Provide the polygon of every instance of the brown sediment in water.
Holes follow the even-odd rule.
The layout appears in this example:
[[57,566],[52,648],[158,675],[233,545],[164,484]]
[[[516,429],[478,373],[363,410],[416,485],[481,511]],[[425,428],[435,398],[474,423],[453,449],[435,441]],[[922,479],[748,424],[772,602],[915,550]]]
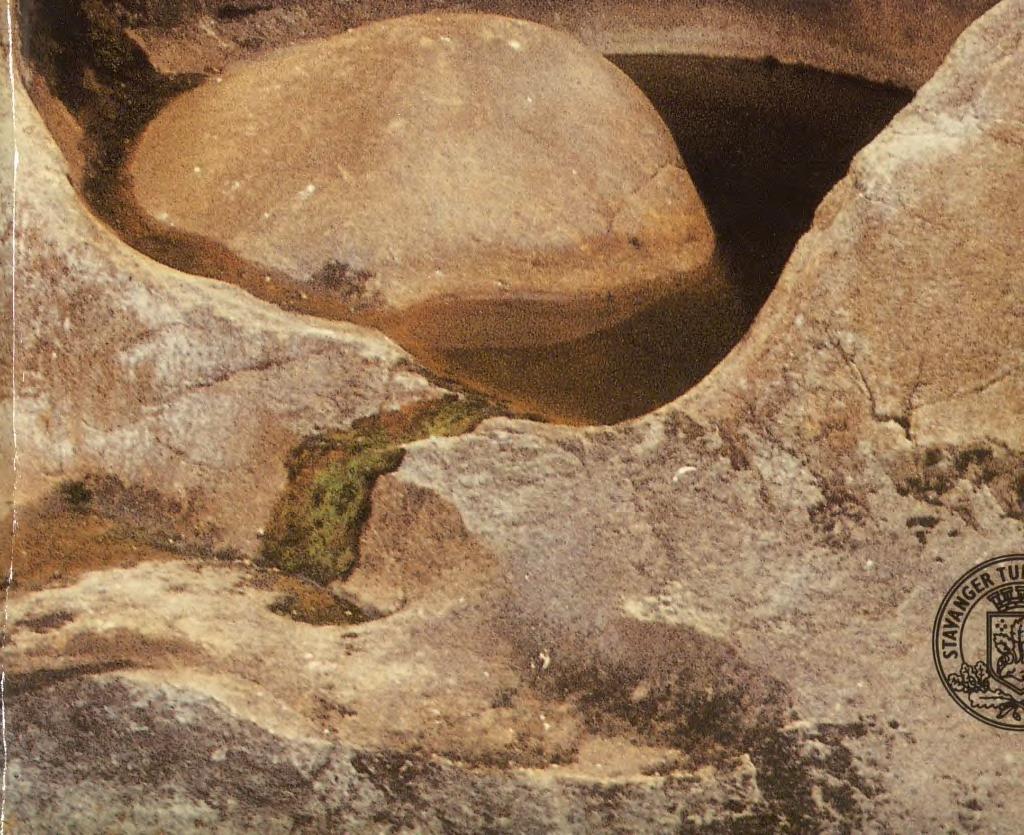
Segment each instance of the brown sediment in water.
[[[832,185],[842,177],[853,155],[876,135],[911,96],[906,91],[811,69],[766,62],[673,55],[611,56],[651,99],[672,131],[715,228],[719,244],[709,285],[715,292],[696,299],[692,291],[663,295],[631,318],[587,336],[555,344],[529,347],[440,347],[422,334],[444,332],[447,324],[472,314],[472,307],[434,303],[411,308],[398,317],[371,317],[352,306],[333,288],[298,281],[241,258],[222,245],[171,228],[145,215],[135,204],[124,164],[133,144],[124,144],[116,166],[94,168],[83,189],[89,202],[129,245],[177,269],[230,282],[286,310],[375,327],[397,340],[436,377],[501,400],[515,413],[571,424],[607,424],[638,416],[677,397],[709,372],[741,338],[774,285],[797,239],[810,225],[815,208]],[[530,303],[508,302],[507,316],[530,316]]]
[[[439,378],[452,377],[461,385],[504,402],[514,414],[542,415],[546,420],[573,425],[612,423],[642,414],[668,402],[700,380],[740,339],[749,321],[742,297],[724,277],[728,274],[720,256],[712,261],[706,281],[656,298],[631,317],[580,338],[549,344],[514,347],[446,347],[417,337],[417,332],[444,328],[446,321],[466,314],[463,305],[431,304],[413,308],[384,329]],[[527,318],[536,313],[528,304],[507,303],[508,315]]]
[[225,281],[236,285],[284,310],[335,320],[353,321],[361,324],[357,313],[335,293],[311,284],[297,281],[279,271],[244,259],[222,244],[201,236],[175,229],[148,216],[138,208],[132,196],[130,180],[122,168],[112,173],[101,172],[86,181],[84,192],[92,207],[129,245],[152,258],[180,271]]

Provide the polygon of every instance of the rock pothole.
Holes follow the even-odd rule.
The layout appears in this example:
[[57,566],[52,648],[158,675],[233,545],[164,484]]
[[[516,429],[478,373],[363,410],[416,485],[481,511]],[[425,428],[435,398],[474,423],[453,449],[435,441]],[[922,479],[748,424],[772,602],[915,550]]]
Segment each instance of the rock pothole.
[[[410,350],[433,375],[504,402],[512,412],[575,424],[612,423],[643,414],[675,398],[705,376],[743,336],[824,194],[843,175],[850,160],[909,98],[907,91],[779,63],[678,56],[618,55],[608,62],[546,28],[487,15],[422,16],[378,23],[355,32],[275,50],[269,41],[250,59],[201,75],[155,73],[139,46],[99,9],[70,15],[104,50],[78,55],[56,27],[38,26],[34,56],[60,101],[85,126],[81,186],[88,199],[129,244],[175,267],[234,282],[284,308],[379,327]],[[374,69],[373,50],[385,52],[396,71],[386,77]],[[274,115],[303,101],[301,121]],[[99,83],[84,85],[68,81],[85,71]]]

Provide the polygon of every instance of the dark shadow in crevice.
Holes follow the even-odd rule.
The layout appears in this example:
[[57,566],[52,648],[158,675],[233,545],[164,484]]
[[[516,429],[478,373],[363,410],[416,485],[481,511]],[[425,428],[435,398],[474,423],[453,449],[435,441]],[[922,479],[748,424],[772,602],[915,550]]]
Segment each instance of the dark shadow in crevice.
[[801,66],[784,65],[774,60],[757,61],[680,55],[618,55],[609,57],[646,93],[671,130],[714,226],[730,274],[753,316],[771,292],[799,237],[810,227],[815,210],[829,190],[844,176],[854,155],[869,143],[914,96],[911,91]]
[[575,341],[550,346],[509,349],[486,348],[441,351],[429,362],[433,370],[558,422],[610,424],[641,415],[676,398],[706,376],[742,338],[776,283],[799,238],[811,225],[815,210],[827,193],[845,174],[855,153],[868,144],[912,97],[911,92],[822,71],[775,62],[674,55],[622,55],[610,57],[650,98],[673,134],[715,229],[718,244],[714,266],[732,292],[711,303],[694,304],[684,295],[665,298],[626,321]]

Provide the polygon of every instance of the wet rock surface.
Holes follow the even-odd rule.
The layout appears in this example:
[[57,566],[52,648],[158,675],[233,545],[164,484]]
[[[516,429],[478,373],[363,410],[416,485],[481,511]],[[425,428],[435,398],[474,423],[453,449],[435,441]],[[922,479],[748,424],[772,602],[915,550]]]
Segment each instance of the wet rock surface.
[[[496,417],[466,435],[409,442],[399,468],[377,479],[355,569],[341,585],[382,615],[363,624],[314,626],[287,618],[244,560],[161,560],[88,574],[72,584],[13,595],[4,659],[9,673],[10,816],[31,827],[144,832],[175,829],[331,831],[341,826],[392,831],[935,831],[1015,831],[1022,766],[1003,736],[964,715],[942,690],[927,649],[934,610],[953,579],[982,558],[1019,549],[1022,535],[1022,209],[1022,2],[1007,0],[964,33],[943,67],[827,197],[746,340],[694,390],[651,415],[616,427],[575,429]],[[248,555],[285,481],[285,454],[319,425],[347,426],[356,417],[440,394],[377,332],[286,314],[231,287],[173,272],[132,252],[82,211],[51,139],[19,91],[22,173],[20,308],[32,327],[19,329],[19,501],[27,503],[60,480],[99,471],[182,503]]]

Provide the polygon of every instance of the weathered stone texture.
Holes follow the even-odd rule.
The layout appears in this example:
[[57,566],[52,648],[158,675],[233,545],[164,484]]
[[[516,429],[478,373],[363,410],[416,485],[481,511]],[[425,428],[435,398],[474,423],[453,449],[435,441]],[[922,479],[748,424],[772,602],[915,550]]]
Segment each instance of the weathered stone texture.
[[[709,831],[1017,831],[1024,766],[1008,738],[969,718],[941,691],[928,650],[934,611],[953,578],[986,556],[1019,550],[1023,534],[1024,291],[1023,0],[1005,0],[964,33],[942,68],[828,197],[746,340],[695,389],[649,416],[614,427],[578,429],[493,418],[468,435],[412,443],[400,468],[379,482],[351,589],[393,614],[356,627],[312,627],[272,614],[246,565],[173,562],[89,575],[76,584],[13,599],[9,645],[10,814],[38,828],[144,831],[204,824],[214,831],[291,828],[297,831]],[[255,526],[281,479],[281,453],[297,434],[432,391],[379,335],[283,314],[230,288],[171,272],[125,250],[83,212],[63,177],[53,145],[21,96],[25,170],[21,431],[26,494],[62,475],[99,468],[151,486],[192,491],[198,511],[225,528]],[[442,585],[413,571],[391,595],[389,579],[420,551]]]

